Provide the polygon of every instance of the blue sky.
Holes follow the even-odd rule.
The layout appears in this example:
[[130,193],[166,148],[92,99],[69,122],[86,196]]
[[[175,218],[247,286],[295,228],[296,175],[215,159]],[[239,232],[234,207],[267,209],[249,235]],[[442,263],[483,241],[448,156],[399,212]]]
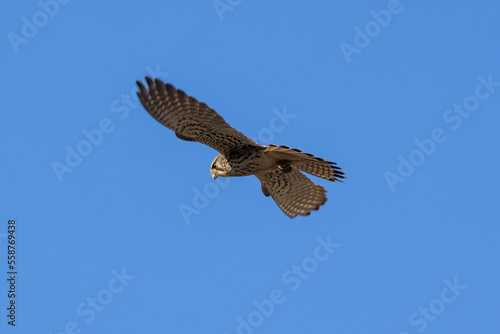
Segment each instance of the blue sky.
[[[1,283],[1,333],[319,333],[498,333],[499,302],[499,168],[500,86],[499,3],[494,1],[438,3],[423,0],[334,2],[192,1],[27,1],[5,4],[0,12],[3,120],[0,124],[2,154],[0,241]],[[338,163],[349,177],[343,185],[312,178],[327,188],[329,200],[318,212],[291,220],[270,199],[263,196],[256,177],[211,180],[209,166],[217,152],[200,144],[181,141],[157,122],[137,103],[135,81],[147,75],[162,78],[214,108],[234,127],[263,144],[287,145]],[[8,299],[7,228],[9,219],[16,220],[16,299]],[[16,300],[16,329],[7,323],[9,301]]]

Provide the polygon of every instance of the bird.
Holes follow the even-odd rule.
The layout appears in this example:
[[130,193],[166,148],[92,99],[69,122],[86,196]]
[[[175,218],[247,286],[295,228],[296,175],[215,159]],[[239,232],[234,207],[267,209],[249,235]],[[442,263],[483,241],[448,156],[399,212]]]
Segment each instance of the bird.
[[278,206],[288,217],[293,218],[299,215],[304,216],[310,215],[312,210],[317,210],[327,202],[326,190],[323,186],[313,183],[303,172],[334,182],[343,182],[346,177],[341,168],[335,163],[284,145],[279,146],[272,144],[265,146],[256,142],[229,125],[217,112],[169,83],[165,83],[159,78],[154,79],[145,76],[147,87],[140,81],[136,81],[138,88],[137,95],[141,103],[148,113],[161,124],[174,131],[176,135],[180,140],[198,142],[204,144],[219,152],[212,162],[210,169],[213,179],[220,177],[238,177],[255,175],[260,182],[262,193],[267,197],[271,196]]

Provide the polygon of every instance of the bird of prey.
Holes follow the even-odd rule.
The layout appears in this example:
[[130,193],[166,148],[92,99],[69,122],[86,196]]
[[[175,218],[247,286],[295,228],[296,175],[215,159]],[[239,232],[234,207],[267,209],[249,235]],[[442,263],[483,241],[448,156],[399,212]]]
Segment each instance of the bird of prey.
[[314,210],[318,210],[327,200],[325,188],[312,182],[303,172],[331,181],[335,182],[345,179],[345,175],[334,162],[328,161],[286,146],[277,146],[272,144],[265,146],[254,141],[230,126],[217,112],[170,84],[165,84],[162,80],[146,77],[147,87],[137,80],[138,89],[137,96],[146,110],[159,122],[168,128],[174,131],[176,136],[182,140],[199,142],[208,146],[219,152],[211,164],[211,173],[213,178],[222,177],[230,177],[254,175],[260,180],[262,192],[266,197],[271,196],[283,212],[291,218],[301,215],[307,216]]

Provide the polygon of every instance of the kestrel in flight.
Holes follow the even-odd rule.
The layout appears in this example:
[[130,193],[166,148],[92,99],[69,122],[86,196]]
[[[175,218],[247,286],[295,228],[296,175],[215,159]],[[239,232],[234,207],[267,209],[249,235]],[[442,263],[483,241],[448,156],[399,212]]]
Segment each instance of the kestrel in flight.
[[283,212],[291,218],[301,215],[307,216],[314,210],[318,210],[327,200],[325,188],[312,182],[303,172],[337,183],[346,176],[334,162],[328,161],[286,146],[277,146],[272,144],[265,146],[257,143],[232,127],[215,111],[202,102],[198,101],[170,84],[165,84],[162,80],[146,77],[147,89],[141,82],[137,81],[139,89],[137,94],[143,106],[155,119],[168,128],[174,131],[176,136],[182,140],[199,142],[217,150],[220,154],[216,156],[211,165],[212,178],[254,175],[260,180],[262,191],[265,196],[271,196]]

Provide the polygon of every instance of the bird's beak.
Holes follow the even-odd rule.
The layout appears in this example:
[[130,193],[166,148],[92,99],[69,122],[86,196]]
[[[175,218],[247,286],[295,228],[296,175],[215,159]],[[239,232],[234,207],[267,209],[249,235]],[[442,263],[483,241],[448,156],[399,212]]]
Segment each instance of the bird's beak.
[[217,172],[216,169],[211,169],[211,173],[214,180],[216,179],[218,175],[217,176]]

